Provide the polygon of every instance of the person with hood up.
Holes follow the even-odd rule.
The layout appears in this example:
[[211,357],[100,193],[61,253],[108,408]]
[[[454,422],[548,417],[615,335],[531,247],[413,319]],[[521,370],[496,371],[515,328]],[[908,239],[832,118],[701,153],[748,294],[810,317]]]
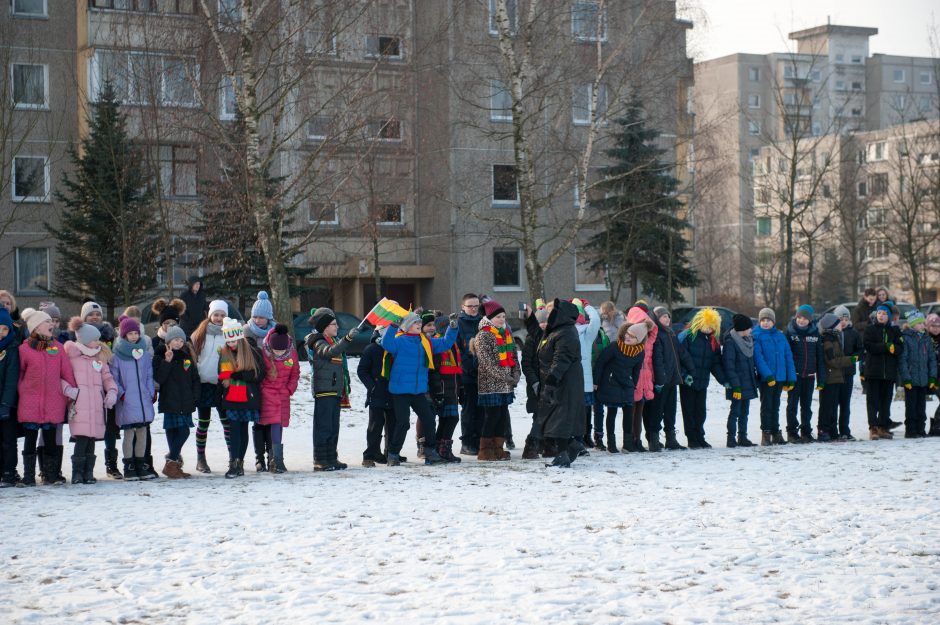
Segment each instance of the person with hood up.
[[199,276],[193,275],[186,280],[186,289],[181,293],[180,298],[185,305],[183,310],[180,314],[180,325],[188,338],[190,337],[199,325],[210,313],[206,295],[202,287],[202,281]]
[[539,402],[536,418],[538,422],[537,430],[545,439],[553,439],[554,447],[559,451],[550,465],[564,468],[570,466],[585,448],[580,440],[584,429],[584,378],[580,334],[576,326],[580,312],[574,304],[565,300],[555,299],[550,309],[544,336],[538,348],[539,372],[538,394]]
[[812,306],[804,304],[798,307],[796,314],[787,327],[786,333],[793,355],[796,380],[792,389],[788,389],[787,406],[787,434],[788,442],[798,444],[815,442],[812,425],[812,399],[814,389],[823,390],[826,382],[826,370],[818,326],[814,320],[815,312]]
[[843,370],[843,382],[839,390],[838,409],[838,432],[840,440],[855,441],[850,429],[851,399],[857,365],[864,353],[864,347],[861,335],[855,328],[851,320],[851,315],[847,307],[839,305],[834,309],[833,314],[840,318],[840,336],[843,354],[854,358],[854,362]]
[[908,315],[906,327],[903,331],[903,349],[898,363],[900,381],[905,389],[905,438],[922,438],[927,436],[926,396],[938,388],[937,379],[937,362],[931,339],[926,332],[926,320],[922,312],[915,310]]
[[870,436],[870,440],[893,439],[891,430],[895,423],[890,419],[890,408],[894,393],[894,386],[898,379],[898,361],[903,350],[903,339],[900,328],[891,323],[891,309],[889,305],[880,304],[875,308],[874,318],[864,332],[863,339],[865,350],[864,375],[867,386],[866,401]]
[[484,316],[480,322],[478,334],[470,345],[478,361],[478,406],[484,408],[484,420],[479,447],[478,461],[510,460],[510,453],[504,449],[505,439],[509,418],[509,406],[514,400],[514,390],[520,380],[521,374],[516,347],[511,332],[506,323],[506,311],[497,300],[489,300],[484,305]]
[[684,385],[680,387],[680,400],[685,431],[689,449],[707,449],[712,447],[705,439],[704,426],[707,416],[707,391],[711,376],[727,388],[726,377],[722,366],[720,341],[721,317],[714,308],[707,307],[697,311],[686,329],[678,337],[679,342],[689,357],[691,368],[686,368],[683,372]]
[[660,306],[654,309],[653,319],[658,328],[656,352],[653,358],[658,357],[661,364],[663,377],[660,385],[654,385],[654,415],[655,423],[662,425],[666,436],[665,448],[669,450],[686,450],[679,442],[677,436],[676,423],[679,388],[683,381],[682,369],[689,370],[693,369],[693,364],[687,352],[681,349],[677,336],[672,328],[672,319],[670,311],[664,307]]
[[839,399],[845,380],[845,370],[853,366],[858,358],[845,352],[845,345],[841,330],[842,320],[834,314],[826,313],[819,321],[826,374],[826,386],[820,391],[817,441],[827,442],[839,439],[838,413]]
[[747,429],[750,401],[758,396],[756,370],[754,355],[754,340],[752,334],[752,322],[748,316],[738,313],[732,318],[732,329],[724,339],[722,359],[724,371],[730,388],[726,390],[726,397],[731,401],[731,405],[727,424],[727,448],[755,446],[747,437]]
[[[623,414],[624,451],[628,451],[628,443],[632,434],[631,418],[634,401],[636,382],[640,377],[644,359],[645,344],[649,332],[647,324],[623,322],[615,341],[606,347],[597,358],[593,375],[596,401],[605,408],[607,439],[606,451],[610,453],[618,453],[615,424],[618,407]],[[635,450],[636,440],[631,445]]]
[[[365,405],[369,411],[366,439],[367,446],[363,454],[362,467],[374,468],[376,464],[387,464],[387,448],[395,427],[394,413],[388,383],[392,362],[391,355],[386,352],[382,346],[382,341],[388,327],[378,327],[373,333],[370,344],[365,348],[359,360],[357,375],[366,390],[366,400]],[[386,439],[386,453],[381,450],[383,431]]]

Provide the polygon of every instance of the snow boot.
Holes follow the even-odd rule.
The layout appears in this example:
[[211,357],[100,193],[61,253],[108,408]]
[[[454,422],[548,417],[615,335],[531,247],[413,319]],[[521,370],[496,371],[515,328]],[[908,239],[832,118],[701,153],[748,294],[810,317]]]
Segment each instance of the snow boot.
[[416,440],[417,446],[417,454],[416,454],[419,459],[424,459],[426,451],[425,448],[425,438],[421,437]]
[[616,435],[612,430],[607,436],[606,450],[610,453],[619,453],[620,451],[617,446],[617,442]]
[[699,448],[704,449],[710,449],[713,447],[703,438],[702,438],[698,440]]
[[288,472],[284,463],[283,450],[283,444],[274,444],[273,454],[274,468],[270,471],[277,474],[282,474]]
[[668,450],[686,450],[687,448],[683,446],[679,443],[675,434],[667,434],[666,439],[665,448]]
[[831,442],[833,439],[827,431],[823,430],[818,430],[817,435],[817,442]]
[[257,472],[267,472],[267,464],[265,460],[265,445],[264,428],[256,425],[252,429],[252,437],[256,460],[255,467]]
[[566,450],[570,463],[573,463],[577,458],[588,454],[588,452],[580,438],[576,437],[569,440]]
[[805,443],[797,433],[787,431],[787,443],[792,444],[801,444]]
[[56,467],[56,450],[48,448],[44,446],[41,451],[39,461],[43,471],[41,485],[61,485],[66,483],[64,476],[59,477]]
[[161,471],[168,479],[182,479],[183,477],[179,467],[179,463],[170,459],[166,459],[165,465]]
[[600,451],[606,451],[607,449],[604,443],[604,438],[603,434],[599,432],[594,432],[594,448]]
[[480,438],[479,451],[477,458],[478,461],[495,461],[499,459],[496,454],[495,443],[494,439],[490,438]]
[[52,458],[53,478],[53,484],[58,485],[62,485],[68,483],[65,477],[62,473],[62,468],[64,452],[64,445],[56,445],[54,449]]
[[395,467],[400,466],[403,460],[400,454],[396,454],[389,452],[387,455],[387,466],[391,467]]
[[425,447],[424,465],[430,465],[446,463],[447,461],[439,454],[435,448],[427,446],[429,447]]
[[453,463],[460,463],[461,459],[453,454],[452,447],[453,443],[452,439],[440,439],[438,442],[438,453],[446,462]]
[[940,418],[934,417],[930,419],[930,428],[928,434],[929,437],[936,437],[940,436]]
[[4,488],[8,488],[18,486],[18,481],[14,472],[4,472],[0,480],[0,489]]
[[207,463],[205,453],[203,452],[197,452],[197,461],[196,470],[202,473],[208,474],[211,473],[211,469]]
[[314,472],[334,471],[338,468],[333,464],[331,450],[328,448],[314,448]]
[[37,454],[35,453],[30,454],[25,452],[23,452],[24,473],[21,481],[18,485],[26,487],[36,486],[35,476],[37,460]]
[[124,474],[123,479],[126,481],[139,481],[139,478],[136,473],[133,458],[123,458]]
[[72,474],[71,483],[74,485],[83,483],[86,458],[84,454],[80,455],[71,455],[72,467]]
[[[124,477],[118,469],[117,462],[118,454],[116,449],[106,450],[105,451],[105,460],[106,472],[109,477],[116,480],[124,479]],[[126,464],[125,462],[125,473],[126,471]]]
[[647,439],[648,444],[650,452],[661,452],[664,448],[659,439],[658,435],[654,436]]
[[813,437],[809,431],[801,435],[801,443],[808,444],[817,442],[817,439]]
[[522,459],[526,460],[539,459],[539,441],[530,436],[526,438],[526,439],[522,455]]
[[775,443],[772,442],[772,433],[768,431],[762,431],[760,446],[771,446]]
[[892,419],[888,419],[888,426],[882,429],[890,430],[889,431],[897,428],[904,424],[903,423],[903,422],[891,420]]
[[628,436],[629,437],[625,437],[623,445],[621,449],[622,453],[630,453],[636,451],[635,446],[635,442],[632,437]]
[[784,439],[782,432],[779,430],[775,430],[771,435],[771,441],[773,445],[784,445],[788,444],[788,441]]
[[339,461],[338,458],[337,451],[333,450],[331,454],[331,461],[336,471],[337,470],[344,470],[348,468],[348,464]]
[[136,457],[132,459],[132,463],[134,473],[139,481],[145,481],[153,479],[150,475],[144,458],[138,458]]
[[509,450],[515,450],[516,446],[512,437],[511,432],[506,438],[505,443],[506,449]]
[[478,456],[479,452],[479,445],[474,445],[470,443],[463,442],[460,451],[460,455]]
[[747,438],[746,434],[739,434],[736,442],[738,447],[752,447],[756,445]]
[[647,450],[643,445],[642,438],[634,438],[633,443],[633,447],[634,447],[633,451],[638,452],[646,452]]
[[556,439],[542,439],[541,444],[541,454],[543,458],[553,458],[558,455],[559,451]]
[[238,466],[238,461],[234,459],[230,459],[229,462],[228,469],[223,476],[227,479],[233,479],[239,477]]
[[83,484],[96,484],[97,480],[94,476],[94,472],[97,456],[93,454],[86,454],[85,459],[86,461],[83,476]]
[[505,439],[501,437],[496,437],[492,439],[493,448],[493,452],[496,460],[505,461],[510,460],[511,456],[510,452],[504,449]]
[[733,434],[729,434],[727,435],[726,446],[729,448],[733,448],[737,447],[737,446],[734,435]]
[[152,456],[148,455],[143,458],[144,466],[146,477],[142,478],[146,480],[157,479],[159,478],[159,474],[156,471],[153,465],[153,460]]

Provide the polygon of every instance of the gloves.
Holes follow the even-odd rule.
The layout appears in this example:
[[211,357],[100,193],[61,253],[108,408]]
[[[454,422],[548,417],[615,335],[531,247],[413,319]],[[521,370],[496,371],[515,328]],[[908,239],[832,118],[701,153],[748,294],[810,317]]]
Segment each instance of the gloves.
[[928,387],[931,390],[935,390],[938,388],[938,384],[936,379],[934,378],[930,378],[929,382]]
[[694,381],[694,379],[692,375],[686,375],[683,381],[686,386],[692,386]]
[[732,399],[740,401],[742,398],[742,393],[740,389],[736,388],[732,390]]
[[890,354],[894,354],[895,352],[895,346],[893,343],[889,343],[888,346],[888,350]]
[[859,359],[859,357],[860,356],[856,355],[851,356],[851,357],[853,364],[857,363]]
[[664,387],[664,385],[660,384],[654,384],[654,392],[657,394],[661,393]]
[[910,381],[905,381],[903,384],[904,388],[907,390],[911,390],[912,388],[912,382]]
[[786,382],[783,386],[783,391],[789,392],[793,390],[794,388],[794,384],[790,382]]
[[79,393],[79,389],[76,387],[68,387],[64,394],[73,401],[77,400]]
[[776,381],[774,377],[775,376],[768,376],[766,379],[766,383],[768,387],[773,387],[776,385]]
[[546,385],[542,391],[541,397],[548,407],[552,407],[557,405],[558,401],[557,392],[557,387],[550,385]]
[[358,326],[349,330],[349,331],[344,338],[347,342],[352,342],[357,335],[361,332],[360,328]]
[[816,389],[817,391],[821,391],[824,390],[825,387],[825,383],[820,383],[822,382],[818,383],[817,382]]
[[105,397],[104,404],[107,409],[110,409],[114,407],[117,401],[117,395],[115,391],[111,390],[112,391],[108,391]]
[[457,327],[458,322],[457,324],[458,314],[456,313],[451,313],[449,316],[449,327],[456,329]]

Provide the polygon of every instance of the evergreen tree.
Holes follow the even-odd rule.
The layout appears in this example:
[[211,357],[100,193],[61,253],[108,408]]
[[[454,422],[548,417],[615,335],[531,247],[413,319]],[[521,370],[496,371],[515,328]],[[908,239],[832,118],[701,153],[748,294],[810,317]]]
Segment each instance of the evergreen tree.
[[641,282],[646,292],[666,302],[683,301],[679,288],[693,286],[697,283],[696,274],[690,265],[688,241],[682,236],[689,223],[677,216],[681,204],[675,197],[678,182],[672,174],[674,165],[661,161],[664,151],[654,145],[660,132],[647,126],[642,105],[635,100],[628,105],[624,116],[617,121],[619,133],[614,146],[605,152],[615,163],[602,169],[603,179],[597,186],[606,198],[590,202],[599,213],[598,223],[602,229],[591,237],[587,246],[595,259],[593,269],[607,271],[612,287],[612,296],[616,298],[622,285],[629,283],[636,298]]
[[89,119],[90,134],[82,141],[80,154],[72,147],[69,152],[74,173],[64,175],[56,196],[65,206],[59,225],[45,224],[46,229],[55,239],[59,259],[53,293],[77,301],[91,297],[106,307],[108,317],[113,320],[116,304],[131,305],[155,289],[160,248],[152,221],[147,180],[140,166],[141,158],[127,136],[125,118],[121,111],[112,85],[107,82],[97,102],[92,104]]

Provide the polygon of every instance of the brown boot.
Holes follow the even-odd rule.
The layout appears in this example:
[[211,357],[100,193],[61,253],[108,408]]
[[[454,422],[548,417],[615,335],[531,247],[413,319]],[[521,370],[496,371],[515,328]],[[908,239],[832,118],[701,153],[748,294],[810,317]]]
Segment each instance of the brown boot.
[[169,479],[183,479],[184,477],[179,467],[179,463],[173,460],[167,459],[161,472]]
[[500,460],[502,461],[510,459],[511,455],[504,447],[505,441],[506,439],[502,437],[497,437],[492,439],[494,447],[493,452],[496,460]]
[[890,429],[883,427],[880,428],[880,434],[882,439],[889,439],[889,440],[894,438],[893,431],[892,433]]
[[768,431],[763,431],[761,438],[760,446],[769,446],[773,445],[772,438],[772,433]]
[[530,437],[527,437],[522,455],[522,459],[526,460],[539,459],[539,454],[538,449],[539,445],[539,441]]
[[493,461],[497,460],[495,453],[495,447],[494,440],[490,438],[481,438],[479,445],[479,452],[477,456],[478,461]]
[[884,431],[878,427],[870,427],[870,440],[875,441],[880,439],[885,438],[882,433]]

